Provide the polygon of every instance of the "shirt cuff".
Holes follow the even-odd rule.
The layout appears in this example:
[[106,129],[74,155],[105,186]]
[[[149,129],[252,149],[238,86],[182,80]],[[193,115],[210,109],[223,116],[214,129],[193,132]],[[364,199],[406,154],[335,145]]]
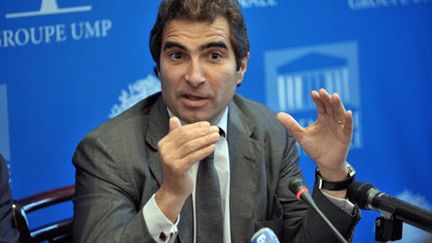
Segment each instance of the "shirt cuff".
[[144,205],[143,210],[143,216],[148,230],[150,234],[155,241],[159,243],[169,243],[174,242],[178,234],[178,230],[177,226],[180,219],[180,214],[175,223],[172,223],[162,212],[158,206],[155,199],[155,195],[154,193],[150,200]]
[[353,214],[355,207],[355,205],[347,199],[344,199],[333,196],[321,190],[321,193],[325,196],[333,203],[347,213],[351,215]]

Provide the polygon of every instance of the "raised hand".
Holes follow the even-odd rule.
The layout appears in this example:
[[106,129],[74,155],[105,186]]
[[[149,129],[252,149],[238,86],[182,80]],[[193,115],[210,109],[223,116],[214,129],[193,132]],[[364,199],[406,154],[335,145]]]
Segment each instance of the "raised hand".
[[219,130],[217,126],[212,126],[207,122],[199,122],[182,126],[178,118],[174,117],[169,120],[170,126],[170,132],[158,143],[159,155],[162,163],[164,178],[161,186],[156,195],[156,202],[161,210],[167,218],[174,222],[180,212],[186,198],[191,194],[194,187],[194,181],[190,172],[191,166],[214,152],[216,143],[219,138]]
[[334,94],[330,95],[324,88],[319,91],[313,91],[311,95],[316,105],[318,112],[318,116],[316,121],[308,127],[304,128],[298,124],[296,120],[291,116],[282,112],[277,115],[277,119],[280,121],[299,143],[303,149],[315,162],[319,168],[321,174],[325,179],[336,181],[345,179],[347,175],[347,171],[345,166],[345,162],[352,137],[353,120],[351,111],[346,111],[338,94]]

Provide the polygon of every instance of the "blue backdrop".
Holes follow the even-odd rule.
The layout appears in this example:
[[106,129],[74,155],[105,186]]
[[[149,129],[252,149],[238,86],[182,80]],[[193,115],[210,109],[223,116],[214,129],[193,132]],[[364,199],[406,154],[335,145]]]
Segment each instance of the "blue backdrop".
[[[353,110],[355,121],[354,138],[349,160],[357,168],[359,180],[372,182],[382,190],[429,209],[432,202],[432,127],[430,122],[432,114],[432,47],[432,0],[387,0],[377,1],[355,0],[337,1],[289,0],[241,0],[247,22],[251,46],[251,57],[246,77],[238,93],[265,104],[274,110],[290,112],[304,125],[314,120],[315,112],[309,94],[311,90],[323,87],[340,93],[349,109]],[[158,90],[159,83],[152,73],[153,63],[148,48],[149,31],[154,22],[159,1],[43,0],[0,0],[0,151],[6,158],[9,164],[14,197],[19,198],[45,190],[74,183],[74,170],[70,160],[76,145],[86,133],[140,99]],[[354,242],[373,242],[375,212],[365,212],[357,230]],[[405,226],[404,238],[406,242],[417,242],[426,237],[424,233]],[[314,163],[303,155],[301,165],[309,183],[313,182]],[[60,214],[71,215],[70,204],[65,209],[34,216],[36,224],[49,215]]]

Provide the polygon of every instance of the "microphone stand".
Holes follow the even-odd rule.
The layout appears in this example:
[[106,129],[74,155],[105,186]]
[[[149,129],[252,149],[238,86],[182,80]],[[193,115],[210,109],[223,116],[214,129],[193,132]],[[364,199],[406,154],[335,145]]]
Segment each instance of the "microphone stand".
[[295,194],[297,199],[302,201],[309,205],[330,228],[337,238],[341,243],[348,243],[348,242],[344,237],[338,230],[329,220],[324,214],[318,207],[315,203],[308,189],[301,179],[299,178],[295,178],[290,180],[289,185],[290,190]]
[[387,195],[381,192],[382,196],[376,202],[372,200],[370,207],[377,207],[376,210],[382,213],[382,217],[378,217],[375,222],[375,238],[377,242],[393,241],[402,239],[402,234],[403,222],[426,231],[432,233],[432,214],[428,211]]
[[383,216],[381,217],[377,217],[375,221],[375,239],[377,243],[383,243],[389,241],[394,241],[402,239],[402,233],[403,225],[402,221],[396,218],[392,214],[387,218]]
[[402,234],[403,222],[407,223],[416,227],[432,233],[432,214],[426,210],[415,206],[386,194],[380,191],[370,184],[361,182],[354,182],[348,189],[347,195],[350,200],[358,205],[362,209],[372,209],[382,213],[382,217],[375,218],[375,238],[376,242],[382,242],[393,241],[402,239]]

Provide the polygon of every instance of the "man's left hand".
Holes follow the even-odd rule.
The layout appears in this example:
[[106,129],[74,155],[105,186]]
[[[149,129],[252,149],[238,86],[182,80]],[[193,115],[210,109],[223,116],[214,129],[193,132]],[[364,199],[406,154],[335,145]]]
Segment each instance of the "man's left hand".
[[311,95],[316,105],[318,112],[318,116],[316,121],[308,127],[304,128],[291,116],[282,112],[277,115],[277,118],[280,122],[293,136],[310,158],[311,157],[315,162],[319,169],[321,176],[330,181],[340,181],[346,179],[347,171],[345,163],[350,144],[352,137],[353,120],[351,111],[346,111],[338,94],[335,93],[331,95],[323,88],[319,92],[313,91]]

